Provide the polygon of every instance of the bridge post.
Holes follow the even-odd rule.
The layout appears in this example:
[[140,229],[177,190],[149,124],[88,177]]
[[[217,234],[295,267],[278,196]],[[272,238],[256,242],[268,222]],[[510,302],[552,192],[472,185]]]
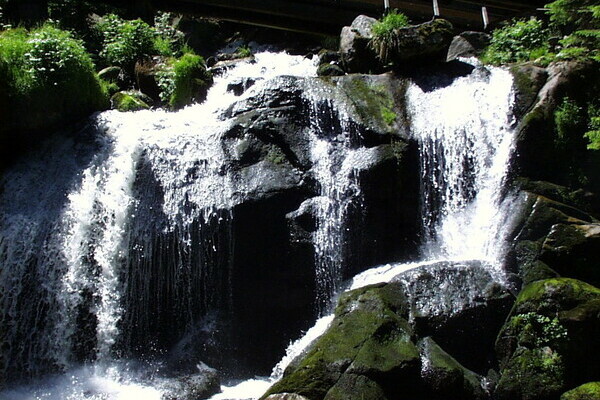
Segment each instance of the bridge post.
[[390,8],[389,1],[390,0],[384,0],[384,13],[386,14],[388,13]]
[[484,28],[485,31],[487,28],[489,23],[489,19],[487,11],[487,7],[483,6],[481,12],[482,12],[482,16]]
[[433,0],[433,12],[434,18],[436,18],[440,16],[440,12],[439,7],[438,0]]

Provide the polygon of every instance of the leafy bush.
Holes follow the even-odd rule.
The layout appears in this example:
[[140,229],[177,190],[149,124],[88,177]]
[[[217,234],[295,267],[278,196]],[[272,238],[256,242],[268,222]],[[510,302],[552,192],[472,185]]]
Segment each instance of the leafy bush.
[[490,44],[482,58],[486,62],[497,65],[532,60],[546,55],[549,51],[548,38],[549,40],[549,31],[545,28],[540,20],[533,18],[525,21],[516,20],[503,27],[493,31]]
[[164,56],[182,56],[185,44],[183,32],[176,29],[172,24],[173,16],[171,13],[163,12],[159,12],[154,19],[154,28],[155,34],[154,45],[158,53]]
[[550,25],[557,35],[564,36],[560,41],[561,48],[557,55],[557,59],[562,60],[584,59],[589,58],[600,61],[600,5],[594,4],[598,1],[586,0],[558,0],[546,5],[550,19]]
[[389,56],[390,50],[397,46],[397,30],[401,28],[406,27],[409,23],[408,16],[393,10],[375,23],[372,28],[373,37],[370,42],[370,46],[377,54],[381,60],[386,64],[389,60]]
[[406,27],[409,23],[409,19],[405,14],[401,13],[396,10],[392,10],[380,20],[373,25],[372,30],[374,36],[383,36],[391,34],[394,30],[399,28]]
[[65,117],[78,117],[102,108],[106,105],[107,99],[95,72],[94,66],[81,41],[74,39],[70,32],[61,30],[50,24],[46,24],[39,28],[29,31],[22,29],[10,29],[0,33],[0,79],[6,86],[10,119],[7,123],[21,126],[25,129],[39,129],[48,124],[54,123]]
[[207,88],[211,77],[209,73],[206,69],[205,61],[202,57],[191,53],[186,53],[180,58],[171,60],[158,75],[158,84],[161,90],[160,96],[162,101],[167,104],[172,109],[177,109],[182,107],[197,99],[196,95]]
[[588,149],[593,150],[600,150],[600,107],[593,104],[588,107],[588,116],[589,120],[588,127],[589,131],[587,131],[584,135],[590,142],[587,146]]
[[129,21],[125,20],[114,14],[107,14],[96,27],[103,38],[103,46],[100,55],[106,65],[112,65],[119,66],[129,71],[132,70],[137,60],[145,56],[153,54],[155,50],[154,42],[155,38],[155,32],[153,28],[145,22],[139,19]]
[[253,54],[252,50],[247,46],[241,46],[236,49],[236,54],[241,58],[251,57]]
[[555,142],[558,148],[566,148],[573,142],[573,138],[577,136],[577,132],[581,133],[583,131],[585,124],[585,119],[583,113],[583,109],[574,101],[567,97],[566,96],[554,113],[554,118],[556,129],[556,137]]

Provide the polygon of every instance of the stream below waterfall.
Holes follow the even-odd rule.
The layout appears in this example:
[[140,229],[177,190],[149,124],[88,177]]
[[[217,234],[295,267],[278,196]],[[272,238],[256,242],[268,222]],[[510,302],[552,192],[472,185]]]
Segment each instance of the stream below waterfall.
[[[225,165],[227,156],[221,142],[241,101],[267,92],[284,74],[306,79],[317,75],[315,61],[285,53],[257,52],[254,62],[240,62],[216,78],[205,102],[173,113],[159,110],[124,113],[110,111],[94,116],[87,128],[73,136],[53,138],[5,173],[0,184],[0,270],[2,339],[1,374],[18,383],[0,392],[0,398],[8,400],[157,399],[172,398],[177,374],[163,355],[187,351],[187,343],[198,338],[215,341],[218,354],[226,325],[218,325],[231,312],[233,299],[231,284],[236,214],[232,211],[270,175],[250,176],[241,188]],[[318,193],[313,204],[317,223],[311,238],[314,248],[315,307],[320,318],[301,338],[291,344],[270,377],[237,376],[211,399],[257,399],[283,372],[287,364],[325,330],[334,317],[326,311],[338,292],[394,279],[400,272],[441,261],[479,261],[502,283],[504,246],[516,200],[505,188],[514,142],[512,113],[512,76],[505,70],[476,66],[469,75],[456,78],[451,84],[430,91],[410,82],[405,94],[410,138],[419,145],[422,236],[419,261],[376,266],[345,282],[342,275],[344,235],[353,228],[346,226],[348,208],[361,202],[361,188],[353,168],[370,157],[369,151],[352,145],[351,124],[346,122],[343,110],[337,110],[341,132],[332,141],[318,132],[328,129],[328,120],[321,120],[317,107],[309,107],[308,149]],[[231,90],[231,83],[250,87],[240,96]],[[200,359],[191,361],[200,373],[205,367]],[[303,94],[305,101],[315,103],[312,93]],[[157,259],[161,265],[160,275],[154,277]]]

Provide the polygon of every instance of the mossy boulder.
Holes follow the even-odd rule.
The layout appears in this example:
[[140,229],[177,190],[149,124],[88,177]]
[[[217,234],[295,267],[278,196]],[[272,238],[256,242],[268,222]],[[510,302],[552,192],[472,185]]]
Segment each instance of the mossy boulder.
[[336,317],[326,332],[312,344],[304,356],[290,365],[286,370],[282,379],[271,387],[265,396],[277,393],[295,393],[313,400],[328,398],[340,398],[351,389],[358,397],[364,389],[365,395],[372,396],[376,393],[395,391],[403,383],[407,384],[419,376],[420,362],[418,349],[411,340],[412,331],[407,321],[399,316],[406,314],[406,301],[398,284],[370,286],[346,293],[341,298],[335,312]]
[[122,91],[114,94],[111,98],[111,108],[122,112],[137,111],[141,110],[150,109],[150,104],[151,100],[146,96],[140,92],[134,91]]
[[317,70],[317,75],[320,76],[340,76],[345,75],[345,73],[341,67],[335,64],[329,63],[320,64]]
[[463,367],[457,360],[447,353],[429,336],[419,342],[419,346],[423,362],[422,378],[428,389],[435,397],[445,398],[476,399],[484,399],[488,397],[481,384],[482,378],[473,372]]
[[600,382],[589,382],[569,391],[564,393],[560,398],[560,400],[596,400],[600,399]]
[[543,243],[540,256],[540,260],[552,267],[564,276],[572,277],[583,280],[597,286],[600,285],[600,254],[597,250],[600,245],[600,224],[582,224],[578,225],[568,224],[557,224],[552,227],[550,232]]
[[453,37],[454,31],[452,24],[448,21],[443,19],[437,19],[417,25],[414,25],[396,29],[392,32],[391,39],[386,37],[379,38],[375,37],[371,43],[372,47],[376,49],[384,64],[389,64],[398,69],[411,69],[424,63],[430,63],[437,60],[441,61],[445,61],[448,49]]
[[446,61],[451,61],[461,57],[472,57],[480,55],[489,44],[491,39],[491,35],[483,32],[471,31],[465,31],[453,38],[448,50]]
[[597,340],[600,330],[600,289],[578,280],[567,278],[554,278],[534,282],[525,287],[518,296],[510,316],[500,333],[496,342],[496,352],[500,366],[501,377],[497,387],[495,396],[499,399],[555,399],[566,390],[597,378],[600,364],[596,356],[600,351],[600,345]]

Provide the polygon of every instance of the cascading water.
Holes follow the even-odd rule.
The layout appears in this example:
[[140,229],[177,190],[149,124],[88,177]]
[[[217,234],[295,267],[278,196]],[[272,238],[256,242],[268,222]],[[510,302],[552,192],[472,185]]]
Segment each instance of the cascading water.
[[[212,311],[227,310],[229,302],[231,253],[235,245],[232,235],[233,208],[245,188],[234,187],[230,174],[223,168],[224,154],[221,137],[229,125],[223,112],[241,98],[226,90],[229,82],[248,77],[257,82],[243,97],[258,93],[269,79],[283,74],[314,76],[314,62],[282,54],[258,53],[256,63],[243,63],[216,79],[205,103],[174,113],[147,111],[124,114],[109,111],[96,117],[95,128],[67,141],[64,137],[49,143],[35,155],[6,174],[0,199],[0,277],[3,356],[0,364],[3,374],[13,379],[59,371],[70,372],[52,381],[0,393],[3,398],[18,399],[41,397],[50,399],[161,398],[163,392],[155,365],[141,369],[128,360],[139,354],[157,353],[182,344],[175,343],[186,333],[205,329]],[[479,69],[441,89],[426,91],[411,83],[406,94],[411,136],[419,143],[422,175],[423,262],[380,266],[354,277],[351,288],[392,279],[401,271],[441,260],[481,260],[501,276],[502,242],[509,223],[503,209],[509,202],[502,192],[513,144],[511,127],[512,81],[507,71]],[[352,147],[354,128],[348,124],[341,105],[329,104],[321,108],[307,92],[312,109],[309,137],[312,170],[320,196],[315,199],[316,229],[313,233],[317,304],[322,313],[342,284],[343,248],[347,207],[360,199],[360,187],[354,170],[358,163],[370,163],[371,149]],[[287,364],[326,329],[333,316],[324,316],[275,368],[271,379],[248,382],[214,398],[257,398],[271,381],[280,377]],[[339,126],[334,129],[326,123],[333,118]],[[319,116],[324,109],[336,115]]]
[[[38,153],[6,173],[0,198],[0,270],[2,338],[0,369],[4,377],[13,380],[59,371],[70,371],[67,375],[29,387],[0,392],[1,398],[18,399],[40,397],[52,399],[109,398],[161,398],[163,389],[140,386],[133,381],[150,382],[159,366],[144,369],[118,358],[157,353],[175,345],[175,341],[186,331],[200,329],[210,311],[226,309],[229,299],[228,267],[234,243],[231,237],[232,208],[240,196],[240,189],[232,187],[230,174],[223,170],[224,160],[221,136],[229,126],[223,112],[241,98],[261,91],[270,79],[283,74],[310,76],[315,74],[314,62],[300,57],[265,52],[256,54],[256,63],[242,62],[216,79],[205,103],[189,107],[176,113],[145,111],[134,113],[105,112],[97,116],[90,129],[69,140],[62,137],[48,143]],[[254,80],[255,86],[240,98],[228,90],[228,84],[242,77]],[[84,361],[88,366],[77,369]]]
[[[497,68],[486,69],[476,66],[472,74],[457,79],[449,86],[427,91],[412,82],[408,87],[406,97],[411,136],[418,142],[421,165],[421,201],[424,238],[422,245],[423,260],[417,262],[392,264],[373,268],[355,276],[348,286],[347,291],[371,284],[391,281],[403,272],[443,261],[465,261],[478,260],[498,281],[503,282],[502,266],[507,235],[511,228],[511,209],[517,206],[516,198],[505,192],[506,181],[514,145],[512,110],[514,98],[511,73]],[[324,333],[333,319],[333,315],[323,316],[302,338],[288,346],[286,357],[274,367],[270,382],[280,380],[285,369],[293,359],[303,353],[317,337]],[[257,385],[256,395],[260,396],[264,386]]]

